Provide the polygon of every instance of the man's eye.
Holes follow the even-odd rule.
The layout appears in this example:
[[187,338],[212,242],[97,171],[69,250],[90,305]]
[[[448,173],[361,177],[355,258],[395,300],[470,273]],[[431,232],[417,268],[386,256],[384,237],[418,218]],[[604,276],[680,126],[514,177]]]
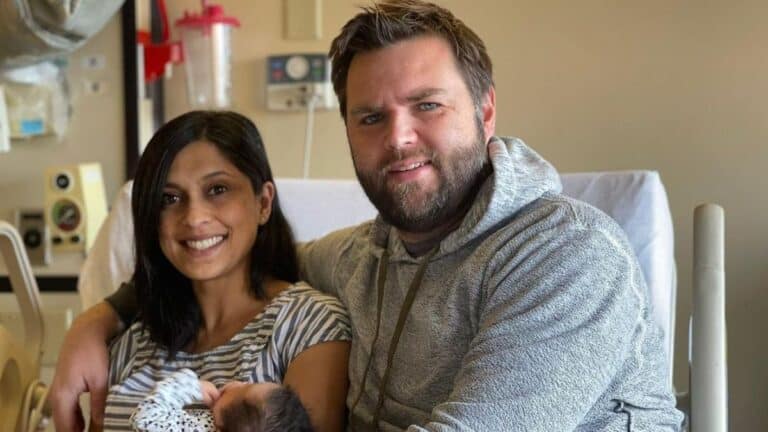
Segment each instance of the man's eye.
[[175,203],[179,201],[180,199],[178,195],[176,195],[169,193],[163,193],[162,199],[162,203],[163,207],[166,207]]
[[419,110],[424,111],[430,111],[438,108],[439,104],[438,103],[430,102],[419,103]]
[[371,125],[376,123],[380,120],[382,116],[379,114],[372,114],[364,117],[360,120],[360,123],[364,125]]
[[227,191],[229,189],[224,185],[214,185],[210,187],[209,191],[209,195],[218,195],[223,193]]

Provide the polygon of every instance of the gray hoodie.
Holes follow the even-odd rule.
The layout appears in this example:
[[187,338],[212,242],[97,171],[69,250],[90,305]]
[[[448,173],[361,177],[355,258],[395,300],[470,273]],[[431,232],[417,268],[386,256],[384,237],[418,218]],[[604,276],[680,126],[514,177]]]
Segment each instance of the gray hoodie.
[[[299,250],[303,274],[314,287],[337,295],[350,311],[353,333],[349,375],[350,430],[469,431],[614,431],[679,430],[682,419],[665,375],[667,371],[660,328],[652,321],[651,307],[642,273],[621,228],[610,218],[590,205],[562,196],[558,174],[552,166],[518,139],[493,139],[488,147],[494,173],[486,180],[461,225],[441,242],[434,256],[415,258],[408,254],[393,228],[379,218],[308,243]],[[377,427],[370,424],[378,402],[394,330],[407,292],[421,263],[426,259],[425,272],[406,319],[392,360]],[[377,322],[377,282],[380,260],[386,248],[388,254],[379,333],[374,344]],[[372,363],[363,389],[363,379],[370,357]]]

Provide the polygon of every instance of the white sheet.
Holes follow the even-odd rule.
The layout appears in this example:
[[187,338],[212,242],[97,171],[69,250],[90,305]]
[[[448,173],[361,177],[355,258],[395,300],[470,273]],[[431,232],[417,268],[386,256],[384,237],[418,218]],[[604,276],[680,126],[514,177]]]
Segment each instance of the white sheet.
[[[653,171],[619,171],[615,172],[580,173],[568,174],[561,176],[564,194],[587,202],[600,209],[615,219],[624,230],[639,261],[651,294],[655,318],[664,331],[667,357],[671,359],[674,343],[676,291],[676,270],[674,258],[674,238],[672,221],[665,189],[657,172]],[[672,377],[672,361],[669,363],[669,376]]]
[[[650,289],[656,320],[665,331],[667,354],[672,352],[676,293],[672,222],[665,190],[656,171],[625,171],[618,172],[578,173],[561,175],[564,194],[588,202],[613,217],[624,229],[637,256]],[[356,180],[330,180],[276,179],[281,206],[299,242],[315,238],[339,228],[356,224],[374,217],[376,212]],[[84,264],[78,285],[84,308],[94,304],[115,290],[123,280],[127,280],[132,272],[132,223],[130,213],[130,182],[124,186],[113,204],[112,210]]]

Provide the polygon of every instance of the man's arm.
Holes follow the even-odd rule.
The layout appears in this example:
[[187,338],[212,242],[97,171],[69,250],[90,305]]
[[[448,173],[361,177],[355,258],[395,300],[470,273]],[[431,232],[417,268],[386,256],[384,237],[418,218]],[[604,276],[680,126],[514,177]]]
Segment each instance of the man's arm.
[[314,288],[337,297],[341,297],[334,279],[334,272],[337,268],[336,263],[341,255],[350,248],[354,231],[361,229],[367,229],[368,222],[358,226],[346,228],[329,234],[316,240],[297,245],[300,269],[300,277]]
[[91,397],[91,422],[99,428],[103,423],[103,419],[107,389],[107,380],[109,365],[107,342],[119,333],[124,327],[117,314],[109,304],[104,302],[93,306],[78,316],[65,336],[58,358],[55,374],[48,397],[52,407],[56,430],[67,431],[83,431],[84,421],[79,404],[79,394],[89,392]]
[[[427,425],[409,427],[409,431],[483,430],[488,431],[523,430],[574,430],[614,381],[627,359],[640,349],[638,339],[644,337],[643,310],[646,304],[644,286],[635,262],[616,239],[594,230],[574,230],[539,248],[523,262],[507,262],[497,266],[487,281],[480,319],[480,328],[464,358],[449,399],[434,407]],[[617,414],[610,421],[627,422],[626,413]],[[642,368],[637,363],[632,368]]]

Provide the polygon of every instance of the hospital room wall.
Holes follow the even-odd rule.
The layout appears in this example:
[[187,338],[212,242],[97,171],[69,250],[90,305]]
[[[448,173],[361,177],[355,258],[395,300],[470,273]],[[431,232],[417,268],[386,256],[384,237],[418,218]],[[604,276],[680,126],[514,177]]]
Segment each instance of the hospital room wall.
[[[120,14],[118,13],[102,30],[78,50],[66,58],[69,96],[71,115],[66,134],[60,138],[49,136],[25,140],[12,140],[10,153],[0,153],[0,219],[11,220],[17,207],[41,208],[44,197],[44,183],[43,174],[47,167],[87,162],[101,162],[107,196],[113,198],[125,178],[124,164],[125,128],[124,124],[122,55]],[[97,62],[87,62],[93,58]]]
[[[768,297],[765,290],[768,277],[768,197],[768,177],[760,174],[768,165],[768,26],[764,25],[768,3],[761,1],[680,1],[652,0],[641,2],[502,0],[438,1],[451,9],[483,37],[494,60],[498,110],[497,133],[522,137],[564,172],[633,169],[658,169],[667,188],[674,220],[679,278],[675,384],[679,389],[687,389],[687,319],[691,304],[692,210],[698,202],[713,201],[725,206],[727,218],[727,262],[731,429],[736,430],[761,430],[768,424],[768,379],[765,367],[768,349],[757,330],[768,328]],[[252,1],[221,0],[228,13],[238,16],[244,25],[234,33],[233,106],[253,118],[261,128],[274,170],[279,176],[301,176],[305,113],[268,113],[264,108],[265,56],[278,53],[326,51],[333,36],[356,11],[359,0],[322,0],[322,39],[291,42],[282,38],[282,0]],[[315,114],[311,177],[353,177],[343,126],[335,110]],[[186,110],[183,75],[177,74],[167,85],[166,113],[173,115]],[[187,0],[169,4],[171,16],[178,16],[184,8],[196,9],[197,1]]]

